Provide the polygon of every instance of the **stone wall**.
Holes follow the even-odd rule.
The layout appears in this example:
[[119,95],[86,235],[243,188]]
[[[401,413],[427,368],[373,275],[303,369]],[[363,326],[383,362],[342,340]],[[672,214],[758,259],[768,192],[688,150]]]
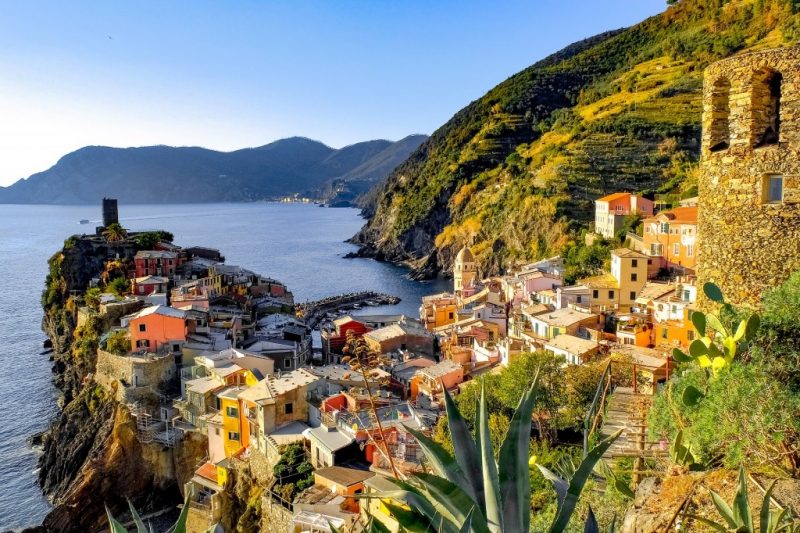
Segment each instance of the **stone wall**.
[[[782,283],[795,271],[800,270],[800,47],[743,54],[712,64],[705,73],[701,175],[699,182],[698,258],[697,271],[699,284],[712,281],[719,285],[729,300],[739,305],[758,306],[763,292]],[[781,77],[779,114],[780,120],[778,143],[762,145],[765,130],[770,124],[771,98],[769,80],[778,73]],[[782,175],[784,188],[783,201],[768,203],[765,189],[769,175]]]
[[145,356],[116,355],[98,348],[95,375],[95,381],[113,394],[117,401],[124,403],[150,399],[149,397],[156,395],[175,375],[176,370],[174,358],[171,354],[160,356],[153,356],[149,354]]

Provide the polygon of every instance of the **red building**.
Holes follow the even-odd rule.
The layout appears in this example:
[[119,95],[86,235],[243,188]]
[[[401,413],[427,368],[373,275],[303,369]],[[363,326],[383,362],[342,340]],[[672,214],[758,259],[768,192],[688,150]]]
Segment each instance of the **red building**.
[[139,251],[134,258],[135,270],[135,278],[142,278],[148,276],[163,276],[172,279],[178,266],[185,262],[179,253],[172,251],[166,251],[148,250],[146,251]]
[[359,337],[372,330],[367,325],[349,316],[344,316],[333,321],[334,330],[324,330],[321,332],[323,360],[327,363],[338,362],[339,356],[342,355],[347,338],[348,333],[351,332]]

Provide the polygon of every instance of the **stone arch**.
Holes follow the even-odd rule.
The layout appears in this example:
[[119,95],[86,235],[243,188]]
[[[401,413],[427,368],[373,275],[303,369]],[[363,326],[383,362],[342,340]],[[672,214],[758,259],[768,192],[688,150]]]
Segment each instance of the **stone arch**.
[[711,152],[715,152],[727,149],[730,145],[730,97],[731,83],[727,78],[721,77],[714,82],[711,89],[711,101],[710,139],[709,148]]
[[769,68],[756,70],[753,75],[751,95],[751,105],[752,127],[751,138],[755,148],[777,144],[780,139],[781,113],[781,101],[783,77],[781,73]]

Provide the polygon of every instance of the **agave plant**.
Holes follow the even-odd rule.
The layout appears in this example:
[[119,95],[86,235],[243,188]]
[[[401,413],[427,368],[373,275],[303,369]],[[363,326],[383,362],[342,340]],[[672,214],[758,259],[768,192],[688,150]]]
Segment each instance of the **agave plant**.
[[721,532],[734,531],[738,533],[774,533],[786,532],[792,533],[800,530],[800,525],[790,515],[787,508],[776,512],[771,509],[772,492],[776,482],[775,480],[766,491],[761,504],[759,516],[759,530],[755,529],[753,516],[750,508],[747,487],[747,482],[744,467],[740,465],[737,491],[730,505],[724,501],[719,494],[709,489],[715,507],[724,520],[723,524],[701,517],[689,514],[684,515]]
[[[676,347],[673,351],[673,358],[679,362],[689,362],[694,361],[711,373],[712,377],[731,366],[737,354],[746,350],[756,333],[760,325],[760,317],[756,314],[752,314],[746,319],[740,321],[734,329],[735,324],[730,324],[730,329],[726,328],[718,315],[711,313],[705,314],[696,310],[692,315],[691,320],[696,330],[701,337],[690,343],[688,355]],[[730,303],[726,302],[722,292],[717,285],[709,282],[704,284],[703,291],[709,299],[721,305],[723,309],[732,314],[734,310]],[[703,399],[704,395],[700,390],[693,386],[687,386],[683,393],[682,400],[686,405],[691,406],[695,405]]]
[[[528,454],[532,413],[534,409],[536,377],[533,384],[520,400],[500,449],[499,461],[495,462],[489,431],[485,392],[482,384],[476,433],[474,440],[466,422],[450,395],[445,391],[447,421],[453,439],[454,455],[449,454],[442,446],[418,431],[407,427],[421,446],[433,473],[417,473],[407,480],[389,479],[399,490],[378,493],[377,497],[403,503],[406,508],[388,503],[386,507],[402,527],[410,531],[419,531],[492,533],[506,531],[521,532],[530,531],[530,487]],[[558,497],[557,513],[550,529],[551,533],[564,531],[574,511],[583,488],[595,465],[614,440],[620,435],[618,431],[589,452],[568,481],[539,465],[540,470],[553,483]]]
[[[178,519],[165,533],[186,533],[186,524],[188,517],[189,503],[188,497],[184,504]],[[129,507],[134,524],[136,526],[135,533],[154,533],[151,523],[146,525],[132,503],[128,500]],[[106,509],[111,533],[129,533],[128,529],[113,517],[107,506]],[[205,533],[212,533],[217,527],[213,526]]]

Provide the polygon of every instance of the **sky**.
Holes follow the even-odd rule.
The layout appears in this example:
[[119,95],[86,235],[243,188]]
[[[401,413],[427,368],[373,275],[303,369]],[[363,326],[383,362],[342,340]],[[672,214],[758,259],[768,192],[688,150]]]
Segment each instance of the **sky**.
[[422,0],[146,1],[0,1],[0,187],[50,167],[65,154],[88,144],[121,147],[163,144],[229,150],[266,144],[280,138],[298,135],[317,139],[335,148],[375,138],[396,140],[413,133],[432,133],[461,108],[519,70],[579,39],[636,23],[665,9],[664,0],[550,0],[440,1]]

